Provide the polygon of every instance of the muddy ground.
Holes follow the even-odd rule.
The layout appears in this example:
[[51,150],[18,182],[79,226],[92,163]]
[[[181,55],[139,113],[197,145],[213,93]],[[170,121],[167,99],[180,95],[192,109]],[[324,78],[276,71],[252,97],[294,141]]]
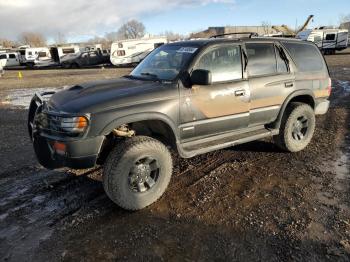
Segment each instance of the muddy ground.
[[[107,198],[99,181],[101,172],[97,169],[75,172],[66,169],[48,171],[38,165],[26,132],[26,110],[14,108],[7,104],[0,105],[0,257],[5,261],[117,261],[121,260],[202,261],[223,260],[236,261],[348,261],[350,257],[350,179],[349,175],[350,139],[350,51],[339,55],[326,57],[335,83],[331,99],[332,106],[328,114],[317,118],[317,130],[314,138],[306,150],[294,154],[284,153],[277,149],[270,140],[259,141],[199,156],[189,160],[180,159],[175,155],[175,168],[171,184],[163,197],[155,204],[139,212],[127,212],[117,207]],[[88,69],[95,71],[79,70],[52,70],[26,71],[23,80],[16,79],[16,72],[9,72],[0,82],[0,91],[20,88],[69,85],[75,82],[125,74],[121,69]]]

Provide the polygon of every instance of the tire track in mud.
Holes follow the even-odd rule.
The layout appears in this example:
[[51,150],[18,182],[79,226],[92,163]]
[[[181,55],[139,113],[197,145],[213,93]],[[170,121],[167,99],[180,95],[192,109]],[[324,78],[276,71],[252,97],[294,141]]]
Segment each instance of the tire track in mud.
[[[52,233],[60,222],[73,214],[104,193],[100,183],[83,176],[76,177],[65,170],[55,171],[51,171],[36,167],[24,167],[9,172],[9,174],[5,172],[1,174],[0,185],[2,189],[0,193],[0,253],[2,257],[15,261],[19,261],[26,256],[43,241],[49,238]],[[17,174],[12,177],[11,174]]]

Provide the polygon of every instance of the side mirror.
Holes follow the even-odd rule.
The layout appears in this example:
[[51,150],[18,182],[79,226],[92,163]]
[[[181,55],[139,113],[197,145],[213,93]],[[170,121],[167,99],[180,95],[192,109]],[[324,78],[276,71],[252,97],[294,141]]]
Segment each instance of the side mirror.
[[194,70],[191,75],[191,81],[192,85],[211,85],[212,81],[212,75],[210,71],[208,70],[200,69],[196,69],[198,70]]

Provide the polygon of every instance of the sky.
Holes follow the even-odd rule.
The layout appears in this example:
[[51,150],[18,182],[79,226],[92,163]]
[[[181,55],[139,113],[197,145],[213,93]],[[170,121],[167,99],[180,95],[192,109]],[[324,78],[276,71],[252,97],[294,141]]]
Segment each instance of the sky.
[[273,25],[287,24],[292,28],[303,23],[311,13],[315,16],[309,27],[315,27],[323,25],[339,25],[339,16],[350,14],[350,0],[226,0],[114,0],[0,0],[0,38],[5,38],[16,40],[21,32],[39,32],[52,42],[59,34],[63,34],[68,41],[73,42],[85,41],[95,36],[102,36],[108,32],[117,31],[119,26],[131,19],[136,19],[144,23],[147,32],[151,34],[159,34],[166,31],[171,31],[183,34],[187,34],[205,29],[211,26],[242,25],[260,25],[264,20]]

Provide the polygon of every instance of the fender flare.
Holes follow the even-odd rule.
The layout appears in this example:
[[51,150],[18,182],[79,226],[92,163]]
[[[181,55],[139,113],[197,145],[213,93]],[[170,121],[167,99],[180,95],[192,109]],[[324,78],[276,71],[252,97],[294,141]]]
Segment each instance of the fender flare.
[[308,89],[300,89],[302,90],[297,90],[290,94],[289,94],[285,100],[282,105],[279,113],[276,120],[272,125],[273,128],[275,129],[279,129],[282,121],[282,118],[287,107],[292,99],[299,96],[310,96],[315,104],[315,97],[313,91]]
[[107,135],[112,132],[113,129],[124,124],[129,123],[142,121],[153,120],[158,120],[163,122],[167,125],[169,126],[173,133],[176,140],[177,141],[179,141],[179,135],[178,130],[176,126],[172,120],[167,116],[165,114],[154,112],[149,112],[145,113],[139,113],[128,115],[118,118],[115,119],[105,126],[100,133],[102,135]]

